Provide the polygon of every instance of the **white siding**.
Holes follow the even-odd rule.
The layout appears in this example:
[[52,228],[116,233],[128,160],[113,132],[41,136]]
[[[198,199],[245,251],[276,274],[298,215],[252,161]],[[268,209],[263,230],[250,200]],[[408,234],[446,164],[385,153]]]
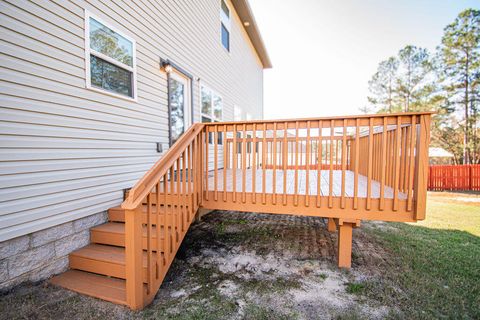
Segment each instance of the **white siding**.
[[[166,74],[159,69],[159,57],[169,59],[193,75],[194,104],[195,122],[200,120],[199,87],[203,83],[223,96],[224,105],[223,120],[233,120],[233,106],[238,105],[258,119],[263,116],[263,82],[262,65],[232,5],[232,22],[230,38],[230,53],[223,48],[220,41],[220,1],[93,0],[89,1],[1,0],[0,6],[0,241],[26,234],[102,211],[121,203],[124,189],[131,187],[160,156],[156,151],[156,142],[168,144],[168,122]],[[136,40],[138,103],[89,90],[85,87],[84,14],[86,9]]]

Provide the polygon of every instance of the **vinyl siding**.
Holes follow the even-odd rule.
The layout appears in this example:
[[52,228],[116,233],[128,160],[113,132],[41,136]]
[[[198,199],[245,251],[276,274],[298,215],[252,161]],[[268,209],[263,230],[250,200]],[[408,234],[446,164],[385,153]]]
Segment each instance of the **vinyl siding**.
[[[230,53],[224,49],[220,40],[220,0],[193,1],[156,1],[152,0],[124,1],[103,0],[87,1],[1,0],[0,5],[0,241],[12,238],[100,212],[121,203],[124,189],[132,186],[161,155],[156,152],[156,143],[168,144],[167,76],[159,67],[159,57],[169,59],[193,75],[194,122],[200,121],[200,86],[204,84],[221,95],[224,103],[223,120],[233,120],[233,106],[237,105],[257,118],[263,117],[263,73],[261,63],[231,3]],[[138,96],[137,102],[86,89],[85,81],[84,17],[86,9],[136,41],[137,84]]]

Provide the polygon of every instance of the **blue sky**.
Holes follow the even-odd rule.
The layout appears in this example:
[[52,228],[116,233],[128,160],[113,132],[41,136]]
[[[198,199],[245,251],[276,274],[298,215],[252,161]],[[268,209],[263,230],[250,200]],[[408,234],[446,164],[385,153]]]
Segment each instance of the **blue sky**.
[[396,54],[404,45],[411,44],[426,48],[432,52],[440,42],[443,32],[443,28],[454,20],[458,13],[467,8],[480,8],[480,1],[443,0],[305,0],[249,0],[251,6],[273,63],[273,69],[265,70],[264,85],[265,118],[269,119],[358,114],[358,108],[367,104],[368,82],[380,61]]

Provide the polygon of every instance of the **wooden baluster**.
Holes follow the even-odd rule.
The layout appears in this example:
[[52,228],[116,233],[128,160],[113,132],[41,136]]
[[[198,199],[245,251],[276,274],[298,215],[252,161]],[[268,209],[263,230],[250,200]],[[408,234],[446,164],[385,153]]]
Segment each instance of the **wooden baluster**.
[[[184,231],[184,227],[183,222],[180,203],[181,184],[180,183],[181,177],[180,158],[178,158],[176,162],[176,181],[177,183],[176,188],[176,192],[177,198],[176,196],[177,201],[176,210],[176,215],[177,221],[178,231],[179,235],[181,231]],[[179,237],[177,241],[180,241],[180,234]]]
[[399,191],[400,171],[400,157],[401,135],[401,116],[397,116],[397,122],[395,132],[395,138],[396,138],[394,150],[395,150],[394,159],[395,166],[394,177],[394,193],[393,210],[396,211],[398,210],[398,195]]
[[182,207],[181,205],[184,228],[185,227],[183,231],[186,232],[187,228],[188,219],[187,202],[186,180],[187,176],[187,172],[188,168],[186,167],[187,149],[183,151],[182,162],[182,173],[181,177],[182,187]]
[[218,127],[219,126],[215,125],[214,136],[214,200],[218,202]]
[[243,127],[243,133],[242,150],[241,148],[242,156],[242,203],[246,203],[246,169],[247,171],[246,160],[247,145],[246,136],[246,125],[244,122]]
[[232,183],[233,191],[232,195],[232,199],[235,204],[236,200],[236,179],[237,163],[238,159],[237,148],[237,126],[235,123],[233,126],[233,153],[232,158],[233,156],[233,160],[232,177],[233,175]]
[[297,120],[295,123],[295,169],[294,174],[295,178],[294,185],[294,206],[298,206],[298,189],[299,185],[298,180],[298,170],[299,162],[298,164],[299,158],[299,147],[298,149],[299,143],[299,125]]
[[188,222],[190,223],[191,222],[193,218],[193,214],[195,213],[194,208],[192,192],[191,187],[192,189],[192,173],[193,169],[192,154],[192,142],[188,147],[188,182],[187,187],[188,199],[188,205],[189,211],[188,215],[189,219]]
[[305,156],[306,161],[305,166],[306,164],[306,185],[305,200],[305,204],[308,208],[309,204],[310,192],[309,188],[310,186],[309,172],[310,160],[310,131],[311,125],[310,121],[307,121],[307,128],[306,149],[306,158]]
[[253,143],[252,150],[253,154],[252,155],[253,159],[252,160],[253,164],[252,169],[252,203],[255,204],[256,202],[256,179],[257,159],[257,150],[258,152],[257,145],[256,137],[257,133],[257,124],[253,122]]
[[272,204],[275,205],[277,196],[276,193],[276,186],[277,182],[276,178],[277,162],[277,125],[276,121],[273,125],[273,151],[272,155],[273,163],[273,172],[272,193]]
[[262,196],[262,204],[266,204],[266,165],[267,157],[266,153],[267,151],[266,149],[268,148],[266,142],[266,128],[267,124],[263,122],[263,126],[262,147]]
[[341,204],[341,208],[344,209],[346,200],[345,199],[346,183],[345,178],[346,180],[346,169],[347,171],[346,164],[346,154],[347,150],[346,145],[347,123],[347,119],[343,119],[343,125],[342,146],[341,160],[342,164],[342,175]]
[[224,156],[223,163],[223,201],[226,202],[227,200],[227,168],[229,165],[229,152],[230,154],[229,144],[227,138],[227,127],[228,126],[224,125],[223,132]]
[[413,189],[414,176],[416,169],[414,165],[415,157],[415,149],[417,128],[416,125],[417,119],[415,115],[411,115],[410,133],[409,156],[409,168],[410,166],[409,172],[407,198],[407,210],[412,212]]
[[380,189],[380,195],[379,210],[384,210],[385,202],[385,176],[386,166],[387,144],[387,117],[383,117],[382,141],[381,158],[381,168]]
[[156,246],[157,250],[156,269],[157,270],[156,275],[156,279],[159,279],[160,269],[161,266],[163,266],[163,262],[161,259],[161,230],[162,226],[161,221],[160,215],[161,217],[160,210],[160,183],[161,179],[157,182],[156,187],[156,218],[155,222],[156,228],[156,240],[157,238]]
[[323,124],[321,120],[319,120],[318,125],[319,130],[318,134],[317,149],[317,192],[316,205],[319,209],[321,206],[321,187],[322,175],[321,175],[323,151],[322,132]]
[[368,147],[368,157],[367,178],[367,192],[366,209],[369,210],[371,209],[372,185],[373,153],[373,118],[369,118],[369,126]]
[[287,135],[288,123],[284,122],[283,143],[283,150],[282,148],[283,154],[283,158],[282,162],[283,170],[283,196],[282,194],[283,205],[286,206],[287,204],[287,178],[288,158],[288,154],[289,148],[288,144]]
[[170,257],[171,249],[171,221],[169,217],[168,216],[168,202],[167,198],[168,188],[168,172],[164,175],[163,180],[164,178],[163,182],[164,208],[163,213],[164,211],[164,250],[165,262],[169,261]]
[[151,293],[153,289],[153,273],[152,266],[153,260],[152,243],[151,243],[153,233],[152,232],[152,207],[151,190],[147,196],[147,294]]
[[209,198],[209,128],[210,127],[206,126],[205,135],[205,190],[205,198],[208,202]]
[[334,120],[330,120],[330,131],[329,152],[329,191],[328,204],[329,208],[333,208],[333,158],[334,130]]
[[169,190],[170,200],[171,221],[172,231],[172,254],[175,250],[175,248],[177,241],[177,231],[176,216],[174,210],[175,210],[174,205],[173,199],[174,193],[174,163],[170,168],[170,186]]
[[355,136],[355,146],[354,177],[354,192],[353,209],[358,209],[358,185],[359,163],[360,142],[359,131],[359,120],[357,117],[356,121]]

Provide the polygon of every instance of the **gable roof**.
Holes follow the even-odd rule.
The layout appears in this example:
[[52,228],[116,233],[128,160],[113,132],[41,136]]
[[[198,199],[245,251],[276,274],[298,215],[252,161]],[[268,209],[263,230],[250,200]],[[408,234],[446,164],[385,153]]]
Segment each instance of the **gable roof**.
[[264,69],[268,68],[272,68],[272,65],[264,44],[254,17],[251,9],[249,5],[247,0],[231,0],[232,3],[238,15],[243,23],[248,22],[250,26],[244,26],[245,29],[260,59],[262,63]]

